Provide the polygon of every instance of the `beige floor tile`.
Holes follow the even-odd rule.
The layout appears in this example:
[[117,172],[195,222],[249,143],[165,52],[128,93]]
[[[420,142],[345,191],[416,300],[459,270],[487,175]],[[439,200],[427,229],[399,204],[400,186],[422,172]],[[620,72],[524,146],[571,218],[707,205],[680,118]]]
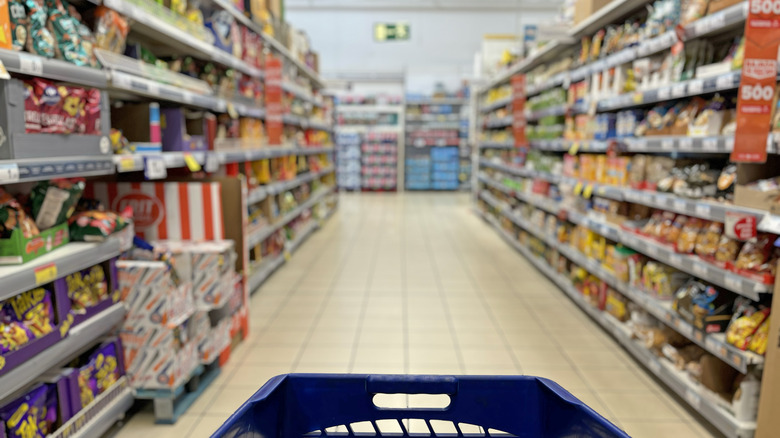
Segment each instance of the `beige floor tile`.
[[577,390],[590,389],[579,373],[574,369],[570,367],[560,367],[544,365],[525,366],[521,364],[521,368],[524,374],[537,377],[543,377],[552,380],[559,385],[570,392],[574,392]]
[[431,363],[458,363],[459,361],[458,355],[454,348],[422,347],[418,347],[409,349],[409,357],[410,363],[426,362]]
[[330,329],[324,330],[317,330],[313,331],[307,341],[308,345],[353,345],[355,341],[355,337],[357,336],[357,331],[349,329]]
[[[236,388],[247,387],[254,387],[258,389],[270,379],[278,375],[285,374],[293,372],[293,365],[262,365],[242,364],[235,369],[232,373],[228,375],[224,382],[223,386]],[[209,386],[209,390],[213,389]]]
[[650,421],[638,422],[622,421],[621,424],[625,431],[634,438],[653,438],[664,437],[687,438],[704,438],[704,435],[699,434],[695,429],[691,427],[689,423],[681,421]]
[[622,354],[617,353],[613,350],[605,348],[581,348],[583,347],[573,348],[570,347],[563,350],[566,355],[568,356],[572,363],[581,368],[593,367],[600,368],[624,368],[625,359]]
[[330,364],[342,366],[348,366],[352,358],[353,346],[351,345],[326,346],[322,345],[309,344],[302,353],[299,359],[299,364]]
[[155,424],[155,419],[153,413],[144,411],[135,414],[125,426],[118,431],[114,438],[148,438],[152,436],[162,438],[179,438],[188,436],[200,417],[199,415],[187,414],[183,415],[174,425],[167,425]]
[[208,414],[229,415],[233,413],[257,391],[262,385],[258,386],[254,386],[244,385],[245,386],[236,387],[232,386],[223,388],[214,399],[208,410]]
[[466,367],[478,367],[484,365],[507,367],[515,365],[514,359],[509,351],[503,348],[489,348],[465,347],[460,349],[463,360]]
[[373,348],[400,347],[404,345],[404,330],[395,328],[390,330],[366,330],[364,329],[359,331],[359,338],[358,345],[360,349],[366,347]]
[[582,368],[580,372],[585,380],[591,388],[597,391],[603,390],[612,392],[627,391],[636,391],[649,390],[650,388],[646,380],[639,378],[633,371],[624,369],[610,369],[588,368]]
[[679,408],[666,402],[655,394],[649,391],[627,392],[610,392],[600,391],[599,396],[610,411],[612,411],[622,424],[631,421],[681,420],[682,418],[678,412]]
[[539,365],[569,364],[568,357],[563,354],[557,347],[548,345],[549,346],[519,347],[513,347],[512,350],[521,367]]
[[301,350],[300,347],[272,346],[255,345],[248,348],[243,360],[242,364],[261,365],[292,365]]
[[368,347],[363,347],[358,349],[355,356],[355,364],[387,364],[394,367],[401,366],[405,363],[405,357],[406,353],[403,347],[386,348]]

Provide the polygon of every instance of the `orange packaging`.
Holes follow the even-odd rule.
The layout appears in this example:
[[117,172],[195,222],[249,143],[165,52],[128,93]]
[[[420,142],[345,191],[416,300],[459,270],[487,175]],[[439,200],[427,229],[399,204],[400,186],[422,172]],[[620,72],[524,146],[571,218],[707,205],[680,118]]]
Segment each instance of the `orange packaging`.
[[594,181],[596,176],[596,161],[594,155],[588,154],[580,155],[580,178],[589,181]]
[[607,182],[607,155],[597,155],[595,162],[595,181],[599,183],[606,184]]
[[12,49],[11,26],[9,12],[9,8],[7,0],[0,0],[0,48],[11,50]]
[[761,163],[766,162],[767,156],[766,142],[769,132],[776,87],[778,45],[780,47],[780,10],[774,1],[749,0],[748,5],[748,14],[745,25],[745,51],[738,97],[737,112],[737,124],[734,147],[731,156],[731,161]]

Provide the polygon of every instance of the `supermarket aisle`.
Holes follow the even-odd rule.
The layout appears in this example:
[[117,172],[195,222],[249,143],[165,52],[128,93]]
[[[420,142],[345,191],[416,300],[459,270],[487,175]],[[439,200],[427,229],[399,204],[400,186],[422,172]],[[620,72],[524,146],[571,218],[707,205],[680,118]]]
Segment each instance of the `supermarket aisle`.
[[633,437],[706,437],[710,435],[568,299],[471,212],[468,195],[405,194],[399,195],[342,195],[339,211],[330,222],[254,295],[252,303],[252,338],[241,346],[218,379],[175,426],[154,426],[151,413],[137,414],[120,432],[118,437],[207,437],[270,376],[286,372],[529,374],[550,377],[598,411],[627,430]]

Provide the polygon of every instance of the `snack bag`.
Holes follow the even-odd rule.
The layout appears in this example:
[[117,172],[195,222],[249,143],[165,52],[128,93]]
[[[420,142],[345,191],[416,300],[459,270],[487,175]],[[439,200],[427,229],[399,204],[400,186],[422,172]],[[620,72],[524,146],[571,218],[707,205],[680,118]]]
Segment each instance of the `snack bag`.
[[69,221],[70,227],[70,235],[71,241],[102,241],[112,234],[125,228],[132,217],[132,209],[128,207],[120,214],[93,210],[78,213],[71,217]]
[[90,268],[70,274],[66,277],[66,281],[68,292],[68,296],[71,301],[71,308],[73,313],[82,314],[89,308],[95,306],[108,297],[108,284],[104,270],[102,265],[98,264]]
[[78,30],[79,23],[69,15],[68,9],[64,0],[46,0],[46,5],[48,9],[48,16],[47,27],[56,40],[55,53],[56,57],[79,66],[85,66],[89,65],[90,59],[82,47],[81,42],[81,37]]
[[734,314],[726,332],[726,338],[727,342],[743,350],[746,349],[753,335],[767,318],[769,314],[769,309],[757,309],[755,305],[748,299],[740,297],[737,301],[737,310]]
[[110,342],[102,345],[90,356],[89,365],[92,372],[91,380],[94,380],[94,387],[96,390],[95,396],[100,394],[117,382],[120,376],[116,346],[116,342]]
[[124,53],[129,26],[126,20],[118,13],[102,5],[96,8],[95,15],[95,37],[96,47],[115,53]]
[[769,331],[769,317],[767,316],[753,335],[748,345],[749,350],[761,355],[764,355],[766,352],[767,343]]
[[16,51],[20,51],[24,50],[27,44],[29,34],[30,20],[28,19],[23,0],[9,0],[8,3],[10,22],[11,26],[10,26],[12,42],[12,49]]
[[24,81],[25,105],[25,131],[28,133],[36,133],[41,131],[41,123],[40,102],[35,92],[33,85],[30,81]]
[[761,234],[755,238],[746,242],[740,251],[736,261],[736,268],[745,270],[760,271],[770,269],[766,265],[769,260],[772,253],[773,243],[775,239],[770,235],[766,234]]
[[689,218],[685,225],[683,227],[678,238],[676,246],[677,251],[681,253],[689,254],[694,252],[698,236],[705,223],[700,218]]
[[40,232],[34,221],[25,213],[18,201],[0,188],[0,238],[10,238],[14,230],[18,229],[22,230],[22,233],[25,238],[30,238],[41,233]]
[[[0,409],[0,420],[5,422],[7,438],[44,438],[51,432],[56,419],[56,397],[54,406],[51,402],[51,385],[41,384],[23,396],[6,406]],[[55,411],[50,414],[50,410]]]
[[716,262],[727,263],[733,263],[736,259],[737,256],[740,251],[740,242],[725,235],[721,236],[715,255]]
[[10,311],[4,306],[0,306],[0,355],[15,351],[28,343],[35,335],[21,323],[11,318]]
[[56,41],[47,26],[48,13],[43,3],[43,0],[24,0],[27,11],[27,16],[29,20],[29,29],[26,48],[28,52],[47,58],[53,58],[55,54]]
[[714,258],[717,251],[718,245],[720,238],[723,233],[723,224],[719,222],[710,222],[709,224],[703,232],[699,234],[696,240],[695,249],[696,254],[704,258]]
[[41,181],[33,188],[30,196],[31,208],[36,225],[41,229],[47,229],[67,221],[73,213],[85,186],[84,179],[78,179],[71,180],[63,179],[56,179],[48,181]]
[[54,329],[54,311],[51,298],[51,292],[43,288],[37,288],[14,296],[3,302],[4,312],[9,321],[20,323],[32,334],[31,338],[39,338],[53,331]]

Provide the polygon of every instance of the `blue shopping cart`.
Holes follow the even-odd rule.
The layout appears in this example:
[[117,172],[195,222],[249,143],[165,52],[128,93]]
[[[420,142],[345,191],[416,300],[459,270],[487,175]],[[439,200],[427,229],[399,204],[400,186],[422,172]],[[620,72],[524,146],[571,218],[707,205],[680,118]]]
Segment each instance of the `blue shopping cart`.
[[[464,376],[360,375],[288,374],[274,377],[235,412],[214,434],[211,438],[260,438],[338,436],[483,436],[513,436],[525,438],[568,437],[628,438],[626,434],[551,380],[527,376]],[[438,408],[383,408],[374,404],[378,394],[449,395],[449,402]],[[413,422],[417,427],[409,427]]]

